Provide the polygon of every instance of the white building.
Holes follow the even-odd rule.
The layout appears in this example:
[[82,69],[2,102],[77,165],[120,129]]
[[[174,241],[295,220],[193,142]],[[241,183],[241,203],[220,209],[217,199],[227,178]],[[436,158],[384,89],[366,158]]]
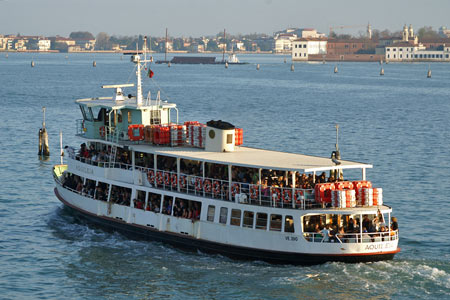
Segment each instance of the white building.
[[323,55],[327,54],[327,38],[302,38],[294,41],[292,49],[292,61],[308,61],[310,55],[324,54]]
[[413,45],[405,43],[396,43],[398,44],[388,46],[386,47],[385,60],[393,62],[414,61],[450,61],[450,47],[446,47],[442,50],[427,50],[426,47],[421,44]]
[[284,33],[280,34],[277,34],[274,39],[274,49],[275,53],[290,53],[292,50],[292,43],[296,38],[297,40],[297,35],[292,33]]
[[37,44],[39,52],[40,51],[49,51],[51,47],[51,41],[48,39],[39,39]]

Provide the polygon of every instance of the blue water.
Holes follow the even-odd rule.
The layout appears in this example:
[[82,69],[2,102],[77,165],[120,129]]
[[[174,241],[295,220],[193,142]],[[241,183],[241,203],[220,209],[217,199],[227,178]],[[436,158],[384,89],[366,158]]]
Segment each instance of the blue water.
[[[450,196],[450,64],[431,64],[433,78],[426,79],[428,64],[384,64],[385,76],[379,76],[380,65],[373,63],[339,63],[339,74],[333,74],[334,64],[295,64],[295,72],[290,72],[290,63],[284,64],[282,56],[262,55],[241,55],[240,59],[251,64],[225,68],[221,65],[156,65],[152,67],[155,74],[154,82],[146,78],[145,84],[154,94],[161,88],[163,97],[178,103],[181,120],[226,120],[244,129],[244,144],[250,146],[327,156],[334,150],[336,122],[340,124],[340,148],[343,159],[372,163],[375,168],[368,170],[368,178],[384,190],[384,202],[392,207],[400,225],[400,252],[392,261],[362,264],[329,263],[312,267],[276,266],[260,262],[241,262],[219,256],[184,252],[159,243],[134,241],[115,233],[106,232],[75,221],[54,196],[51,167],[59,161],[59,130],[63,131],[65,145],[79,146],[80,140],[75,138],[75,119],[82,117],[73,100],[79,98],[110,95],[112,91],[99,89],[102,84],[126,83],[132,78],[133,64],[119,55],[79,54],[33,54],[0,54],[1,111],[0,134],[0,299],[293,299],[441,299],[450,297]],[[51,157],[47,162],[37,158],[37,139],[42,120],[41,106],[47,107],[46,122],[49,133]],[[33,59],[36,67],[29,67]],[[258,62],[262,69],[255,70]],[[95,59],[97,68],[91,67]]]

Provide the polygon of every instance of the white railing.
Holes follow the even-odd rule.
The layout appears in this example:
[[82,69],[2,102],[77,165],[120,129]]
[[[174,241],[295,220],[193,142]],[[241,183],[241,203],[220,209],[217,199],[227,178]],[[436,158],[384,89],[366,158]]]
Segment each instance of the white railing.
[[[315,202],[314,194],[314,190],[310,189],[302,189],[286,187],[281,187],[265,186],[233,181],[230,189],[228,180],[224,180],[186,174],[172,171],[167,171],[151,168],[136,166],[135,168],[144,174],[149,184],[153,187],[165,190],[173,191],[220,200],[238,202],[240,203],[281,208],[299,209],[306,210],[304,209],[320,208],[321,204]],[[128,170],[133,170],[133,165],[118,162],[110,163],[108,157],[100,161],[81,157],[73,152],[68,155],[69,157],[78,161],[95,166],[107,168],[116,168]]]
[[368,243],[389,241],[393,241],[398,239],[398,230],[394,231],[390,231],[383,232],[361,233],[353,233],[337,234],[332,236],[327,239],[324,237],[322,233],[306,232],[303,233],[304,238],[309,242],[322,243]]

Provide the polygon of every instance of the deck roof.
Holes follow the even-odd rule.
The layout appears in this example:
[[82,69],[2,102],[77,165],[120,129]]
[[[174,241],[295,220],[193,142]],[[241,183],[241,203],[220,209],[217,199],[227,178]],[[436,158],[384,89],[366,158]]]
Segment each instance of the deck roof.
[[169,103],[165,101],[159,101],[153,100],[147,101],[145,98],[142,105],[137,105],[136,98],[127,99],[119,101],[115,101],[112,97],[100,97],[96,98],[91,98],[79,99],[75,101],[78,104],[86,105],[88,107],[94,107],[98,106],[111,109],[116,109],[114,110],[126,108],[133,109],[149,109],[154,108],[155,105],[160,105],[163,107],[176,107],[176,105],[172,103]]
[[143,145],[130,145],[129,147],[136,151],[150,153],[154,153],[158,155],[170,156],[221,164],[257,168],[305,172],[323,171],[335,169],[353,169],[372,168],[372,165],[352,161],[340,160],[341,165],[335,165],[330,158],[291,153],[267,150],[245,147],[235,147],[235,152],[208,152],[203,149],[187,147],[163,147]]

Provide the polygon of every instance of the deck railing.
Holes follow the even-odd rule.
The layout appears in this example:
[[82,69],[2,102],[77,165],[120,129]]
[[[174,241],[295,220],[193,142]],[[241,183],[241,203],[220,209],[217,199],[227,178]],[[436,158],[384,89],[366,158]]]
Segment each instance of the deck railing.
[[[228,180],[224,180],[181,173],[178,177],[178,172],[162,170],[151,168],[136,166],[135,169],[141,171],[147,179],[148,183],[153,187],[165,190],[179,192],[192,195],[226,201],[231,201],[246,204],[283,208],[298,209],[304,210],[323,207],[320,203],[315,202],[314,193],[314,189],[305,189],[286,187],[266,186],[234,181],[231,182],[231,188]],[[112,162],[81,157],[72,150],[67,151],[70,158],[94,166],[108,168],[117,168],[129,170],[133,169],[132,165],[120,162]]]
[[320,243],[368,243],[389,241],[393,241],[398,239],[398,230],[393,230],[389,231],[382,232],[362,233],[353,233],[337,234],[327,239],[324,237],[322,233],[306,232],[303,233],[304,238],[309,242]]

